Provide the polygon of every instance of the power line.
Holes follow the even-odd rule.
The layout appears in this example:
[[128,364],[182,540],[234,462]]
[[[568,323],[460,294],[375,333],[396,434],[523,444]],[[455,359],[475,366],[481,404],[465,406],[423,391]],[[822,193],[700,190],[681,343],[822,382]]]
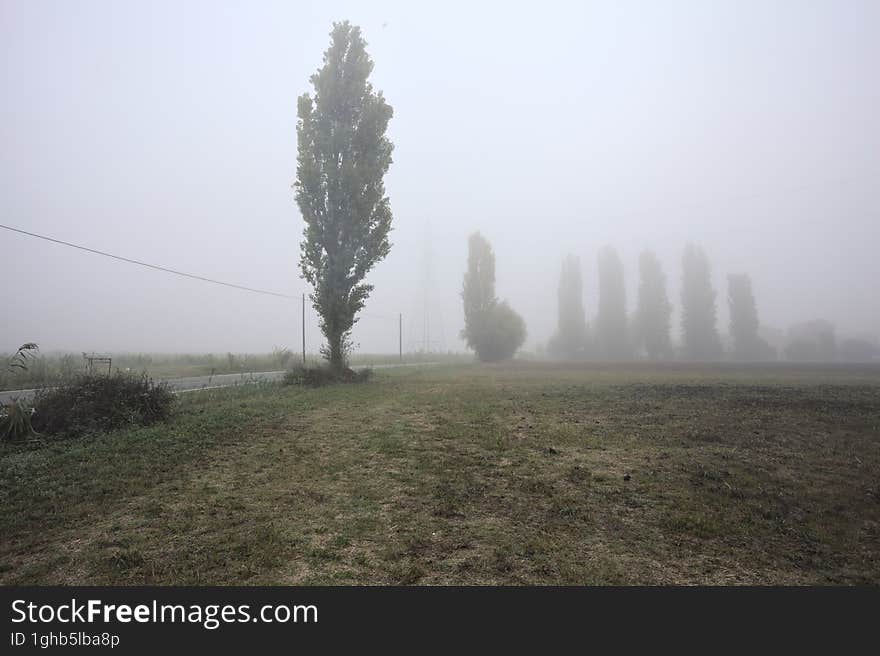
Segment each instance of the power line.
[[0,224],[0,228],[55,243],[122,261],[157,270],[193,279],[256,293],[290,299],[296,299],[299,297],[277,292],[259,289],[213,279],[189,273],[120,256],[46,236],[30,232],[6,225]]
[[[34,233],[0,223],[0,228],[54,243],[129,263],[180,276],[246,291],[288,299],[298,299],[301,297],[267,290],[259,289],[222,281],[214,279],[132,259],[54,238]],[[306,333],[305,328],[307,312],[305,304],[305,294],[302,294],[303,306],[303,353],[305,358],[305,349]],[[392,317],[388,315],[381,315],[361,313],[362,316],[386,319],[394,318],[403,321],[398,317]]]

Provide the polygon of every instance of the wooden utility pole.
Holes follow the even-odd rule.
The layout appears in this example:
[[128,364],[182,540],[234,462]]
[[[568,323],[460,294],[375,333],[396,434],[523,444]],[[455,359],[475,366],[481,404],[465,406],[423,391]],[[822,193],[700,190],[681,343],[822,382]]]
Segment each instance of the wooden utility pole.
[[402,352],[402,312],[399,315],[399,358],[401,362],[403,361]]
[[306,363],[306,359],[305,320],[305,295],[303,292],[302,297],[302,357],[303,367]]

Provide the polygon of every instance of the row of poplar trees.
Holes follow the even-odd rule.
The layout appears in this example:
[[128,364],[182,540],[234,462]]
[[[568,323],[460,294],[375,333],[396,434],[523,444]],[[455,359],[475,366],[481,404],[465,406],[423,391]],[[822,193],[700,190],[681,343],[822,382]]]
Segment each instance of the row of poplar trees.
[[[687,244],[682,257],[682,343],[680,353],[673,348],[671,333],[672,306],[666,290],[666,278],[658,258],[651,250],[644,251],[639,258],[639,281],[637,307],[632,319],[627,314],[623,264],[616,250],[610,246],[601,250],[598,259],[598,278],[599,288],[598,311],[591,330],[586,320],[583,303],[583,285],[579,258],[570,255],[563,261],[558,291],[558,330],[548,345],[549,354],[560,359],[600,358],[610,360],[628,360],[640,354],[652,360],[667,360],[678,356],[695,361],[711,361],[723,359],[724,353],[717,327],[716,293],[712,286],[709,260],[704,251],[696,245]],[[731,359],[743,361],[772,360],[773,350],[758,334],[759,323],[757,309],[750,278],[747,274],[730,274],[728,278],[728,298],[730,313]]]

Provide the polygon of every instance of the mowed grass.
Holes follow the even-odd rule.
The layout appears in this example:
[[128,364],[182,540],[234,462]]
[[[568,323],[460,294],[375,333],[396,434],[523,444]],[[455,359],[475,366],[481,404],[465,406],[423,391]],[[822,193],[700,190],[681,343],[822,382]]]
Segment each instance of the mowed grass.
[[35,446],[0,446],[0,583],[13,584],[880,584],[880,368],[647,366],[510,364],[430,367],[383,371],[367,384],[311,389],[265,386],[181,395],[176,418],[163,425]]

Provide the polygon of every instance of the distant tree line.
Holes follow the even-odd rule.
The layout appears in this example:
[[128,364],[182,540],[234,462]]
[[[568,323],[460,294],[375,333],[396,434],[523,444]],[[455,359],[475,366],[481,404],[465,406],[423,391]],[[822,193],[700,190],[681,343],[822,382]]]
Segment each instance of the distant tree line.
[[[624,267],[618,252],[609,245],[598,251],[598,310],[592,322],[586,321],[581,260],[570,253],[562,261],[557,290],[557,331],[547,342],[547,354],[554,359],[624,361],[638,359],[660,361],[677,359],[700,362],[722,361],[755,362],[776,360],[779,355],[793,361],[871,361],[880,351],[867,339],[847,339],[837,345],[833,323],[819,319],[792,326],[785,345],[778,350],[763,337],[751,277],[743,272],[727,275],[727,300],[729,312],[729,343],[725,349],[717,325],[717,295],[713,286],[709,258],[700,246],[690,243],[684,247],[681,262],[681,344],[676,348],[671,335],[672,304],[667,293],[666,277],[658,256],[651,250],[642,251],[639,258],[636,309],[628,316]],[[468,264],[462,291],[465,325],[461,335],[480,360],[490,362],[511,358],[526,340],[525,321],[506,303],[495,296],[495,256],[488,241],[477,231],[469,239]]]
[[785,358],[792,361],[813,362],[839,361],[852,363],[873,361],[880,357],[880,349],[871,339],[860,337],[852,337],[841,340],[837,339],[834,325],[827,320],[817,319],[793,325],[788,332],[786,345],[783,350]]
[[[558,332],[548,343],[549,355],[559,359],[574,359],[583,358],[619,361],[642,357],[652,360],[666,360],[675,357],[671,336],[671,320],[672,306],[666,290],[666,278],[659,260],[653,251],[647,250],[640,255],[638,294],[634,316],[628,317],[623,262],[614,247],[606,246],[598,254],[598,310],[591,332],[586,322],[580,292],[583,284],[578,260],[570,255],[564,260],[560,283]],[[715,291],[712,287],[708,258],[699,247],[689,244],[685,249],[682,261],[682,357],[692,360],[717,360],[721,358],[722,348],[716,325]],[[757,314],[753,303],[749,311],[743,304],[741,294],[736,292],[736,326],[747,327],[754,323],[757,331]],[[751,311],[754,316],[753,322],[738,316],[741,310],[746,314]],[[571,291],[563,291],[578,289],[578,298]]]
[[[657,361],[675,359],[695,361],[719,361],[725,359],[741,362],[771,361],[778,358],[777,350],[762,336],[757,306],[750,275],[741,273],[727,275],[730,344],[724,348],[717,326],[716,290],[712,287],[710,262],[705,252],[696,244],[686,244],[681,261],[681,345],[674,349],[671,334],[671,316],[673,307],[666,290],[666,276],[654,251],[646,250],[639,256],[639,279],[635,313],[628,317],[623,264],[614,247],[604,247],[598,254],[598,311],[592,324],[586,321],[582,292],[583,281],[579,259],[569,254],[563,261],[559,284],[557,333],[547,342],[547,352],[552,358],[568,360],[587,359],[617,361],[639,358]],[[822,319],[795,325],[789,332],[787,344],[779,354],[791,361],[869,361],[880,353],[868,339],[846,339],[838,345],[834,339],[834,325]]]

